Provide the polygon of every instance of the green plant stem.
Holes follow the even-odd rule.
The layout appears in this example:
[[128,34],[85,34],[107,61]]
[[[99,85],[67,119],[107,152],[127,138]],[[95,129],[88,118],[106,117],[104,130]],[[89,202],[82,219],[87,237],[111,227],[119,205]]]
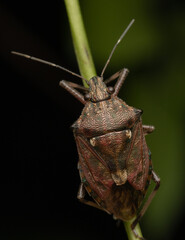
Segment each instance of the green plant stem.
[[[131,229],[131,225],[134,220],[133,218],[133,220],[125,222],[124,223],[125,229],[127,233],[128,239],[131,240],[138,240]],[[140,226],[138,223],[135,228],[135,231],[139,237],[143,237],[142,234],[140,227]]]
[[[97,75],[96,72],[92,58],[87,38],[85,30],[78,0],[65,0],[65,3],[68,16],[71,30],[74,47],[77,60],[81,75],[86,79],[88,80],[93,77]],[[84,86],[88,87],[87,86],[87,84],[83,80]]]
[[[94,76],[96,76],[96,73],[89,46],[85,30],[78,0],[65,0],[65,3],[69,20],[72,36],[75,52],[77,59],[80,72],[83,77],[88,80]],[[128,221],[130,222],[124,222],[125,227],[128,237],[129,240],[139,240],[135,236],[130,226],[131,226],[132,221]],[[141,229],[138,223],[135,229],[136,233],[141,237],[142,237]],[[84,86],[88,87],[87,86],[87,85],[84,80]]]

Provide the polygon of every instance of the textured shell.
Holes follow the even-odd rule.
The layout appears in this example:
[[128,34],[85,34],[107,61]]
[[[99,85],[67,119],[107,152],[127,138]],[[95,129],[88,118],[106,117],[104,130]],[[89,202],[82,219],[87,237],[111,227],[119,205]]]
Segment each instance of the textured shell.
[[[147,187],[147,180],[149,180],[149,161],[148,150],[142,128],[141,111],[129,106],[123,101],[117,97],[112,97],[106,100],[95,103],[91,102],[87,102],[79,118],[72,126],[74,130],[74,135],[76,140],[79,157],[79,167],[81,180],[84,184],[87,191],[92,197],[102,208],[111,213],[118,219],[127,220],[131,219],[136,213],[144,197]],[[99,159],[93,151],[101,157]]]
[[104,101],[95,103],[91,102],[87,102],[83,110],[81,115],[77,121],[71,126],[76,129],[78,133],[80,133],[88,138],[94,137],[95,136],[99,136],[109,132],[122,130],[127,128],[131,128],[132,126],[135,122],[138,117],[138,110],[133,108],[133,107],[128,106],[127,104],[117,97],[112,97],[111,99]]
[[117,186],[113,180],[110,172],[98,159],[94,157],[91,153],[82,143],[78,143],[79,161],[79,168],[81,180],[90,196],[94,199],[96,203],[104,209],[111,214],[113,214],[115,218],[124,220],[125,221],[132,219],[136,214],[138,209],[142,202],[145,192],[146,191],[141,191],[135,190],[127,181],[124,185]]

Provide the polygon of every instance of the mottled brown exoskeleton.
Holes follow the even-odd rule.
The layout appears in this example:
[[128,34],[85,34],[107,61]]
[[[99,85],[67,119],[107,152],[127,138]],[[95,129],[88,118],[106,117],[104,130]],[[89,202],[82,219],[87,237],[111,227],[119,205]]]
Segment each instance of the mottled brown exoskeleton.
[[[103,81],[103,75],[115,49],[134,21],[132,21],[116,43],[110,55],[100,76],[101,77],[94,76],[87,82],[89,89],[75,83],[69,82],[62,80],[59,84],[85,105],[83,110],[79,118],[72,126],[79,157],[78,167],[80,175],[81,181],[77,197],[81,202],[105,211],[113,215],[115,219],[120,219],[127,222],[137,216],[131,227],[135,235],[139,237],[134,230],[136,225],[145,212],[156,192],[160,184],[160,180],[153,170],[151,159],[151,154],[144,137],[155,130],[153,126],[143,125],[141,117],[142,111],[133,107],[129,106],[117,96],[124,82],[129,71],[125,68],[111,76],[108,80]],[[34,60],[51,65],[69,72],[79,77],[84,78],[58,65],[28,55],[12,52],[28,58]],[[151,179],[157,184],[138,214],[138,210],[142,203]],[[118,79],[114,87],[106,85],[115,79]],[[86,200],[85,195],[86,191],[92,197],[92,201]],[[84,95],[80,93],[77,89],[85,91]]]
[[[65,88],[80,101],[85,105],[85,106],[79,118],[72,126],[79,156],[78,167],[81,179],[78,195],[78,199],[85,204],[104,210],[113,215],[115,219],[120,219],[124,221],[130,220],[137,215],[136,219],[133,223],[131,227],[137,237],[138,237],[134,229],[139,220],[145,212],[156,192],[160,184],[160,180],[153,170],[150,151],[146,143],[145,136],[154,130],[154,126],[142,125],[141,117],[142,111],[133,107],[127,105],[124,101],[117,97],[120,89],[128,73],[128,69],[124,69],[111,77],[108,81],[112,80],[118,75],[118,79],[114,87],[108,87],[102,77],[94,77],[89,80],[89,91],[83,96],[73,88],[71,84],[61,80],[60,85]],[[156,186],[139,213],[138,210],[142,203],[151,179],[155,180]],[[87,191],[94,201],[85,200],[85,192]]]

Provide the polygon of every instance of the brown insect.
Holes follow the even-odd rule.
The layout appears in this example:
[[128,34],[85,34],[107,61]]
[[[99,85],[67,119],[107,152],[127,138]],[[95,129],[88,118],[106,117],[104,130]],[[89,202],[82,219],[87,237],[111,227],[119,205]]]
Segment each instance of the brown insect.
[[[12,53],[19,55],[59,68],[85,80],[90,88],[86,88],[78,84],[62,80],[59,84],[85,105],[83,110],[79,118],[72,126],[79,157],[78,167],[80,175],[81,181],[77,197],[81,202],[105,211],[110,214],[113,214],[114,218],[126,221],[130,220],[137,216],[131,227],[135,235],[140,238],[137,234],[134,229],[136,225],[145,212],[160,185],[160,180],[153,170],[150,151],[145,140],[145,136],[154,130],[154,126],[142,125],[142,111],[133,107],[129,106],[117,96],[126,78],[129,71],[125,68],[111,76],[110,78],[104,81],[103,76],[105,70],[117,46],[124,36],[134,21],[133,19],[115,45],[102,71],[100,77],[95,76],[88,81],[79,75],[68,70],[58,65],[27,55],[15,52]],[[151,179],[157,184],[142,208],[138,214],[138,212],[150,183]],[[92,197],[92,201],[86,200],[85,195],[86,191]],[[114,87],[106,85],[116,79],[117,81]],[[80,93],[77,89],[84,91],[84,95]]]

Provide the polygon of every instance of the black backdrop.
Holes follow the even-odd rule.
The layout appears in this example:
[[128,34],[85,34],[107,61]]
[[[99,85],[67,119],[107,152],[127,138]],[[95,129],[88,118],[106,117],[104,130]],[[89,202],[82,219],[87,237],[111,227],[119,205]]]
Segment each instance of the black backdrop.
[[[5,239],[87,239],[124,239],[125,234],[122,227],[118,228],[111,217],[102,212],[81,204],[76,198],[78,187],[80,181],[76,167],[78,158],[75,144],[72,133],[68,128],[78,117],[83,106],[57,85],[61,79],[74,80],[69,74],[10,54],[10,50],[25,52],[55,62],[72,70],[78,72],[77,66],[73,51],[72,44],[63,1],[23,1],[1,1],[0,5],[1,27],[0,49],[1,89],[2,94],[1,111],[2,146],[0,170],[0,196],[1,200],[0,211],[0,236]],[[180,224],[170,239],[177,239],[176,233],[181,234],[182,230]]]
[[[4,239],[85,239],[87,235],[89,239],[112,238],[124,235],[121,227],[119,231],[110,217],[105,218],[106,214],[82,205],[76,198],[78,187],[80,182],[77,169],[77,152],[70,126],[78,117],[83,106],[57,85],[61,79],[74,80],[70,75],[52,68],[26,60],[10,54],[11,49],[32,54],[55,62],[77,72],[78,70],[73,51],[67,19],[63,2],[56,1],[48,2],[16,2],[7,3],[5,0],[1,5],[1,60],[2,108],[1,119],[3,146],[1,157],[0,181],[1,189],[1,214],[0,236]],[[61,46],[61,38],[65,44],[68,38],[68,46]],[[67,35],[59,36],[59,29]],[[111,231],[106,230],[111,226]]]

